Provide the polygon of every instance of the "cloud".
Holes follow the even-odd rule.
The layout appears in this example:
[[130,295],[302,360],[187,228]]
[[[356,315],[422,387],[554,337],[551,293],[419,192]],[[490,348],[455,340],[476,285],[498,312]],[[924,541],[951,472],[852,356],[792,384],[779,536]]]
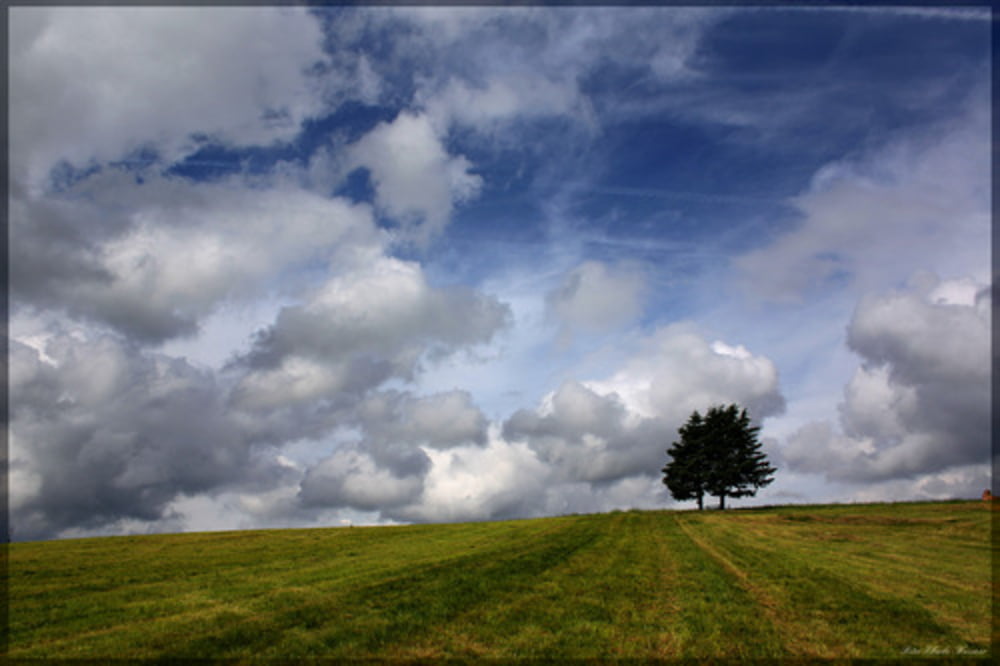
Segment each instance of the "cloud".
[[95,529],[126,519],[150,524],[170,518],[165,510],[178,495],[207,492],[226,487],[264,488],[283,479],[286,471],[263,452],[253,448],[225,407],[224,390],[212,375],[177,359],[146,352],[113,336],[55,330],[45,337],[44,356],[34,346],[10,340],[10,431],[12,532],[14,539],[49,538],[71,528]]
[[522,444],[503,441],[494,427],[484,444],[463,444],[442,448],[424,446],[407,449],[415,457],[420,456],[421,464],[407,469],[378,461],[369,441],[343,447],[311,468],[302,483],[299,498],[304,507],[335,507],[374,511],[380,521],[430,522],[461,521],[512,518],[541,515],[544,505],[544,495],[549,483],[550,469]]
[[62,309],[75,316],[106,324],[134,339],[153,343],[197,332],[201,320],[227,301],[250,300],[272,289],[278,278],[332,259],[347,248],[379,245],[369,208],[323,197],[288,185],[249,189],[238,181],[201,185],[178,179],[153,178],[138,185],[127,173],[112,171],[87,179],[65,196],[38,198],[15,191],[11,205],[11,286],[13,299],[22,304]]
[[495,332],[508,324],[509,308],[495,299],[466,288],[437,288],[428,284],[418,264],[380,255],[364,255],[354,267],[334,276],[314,291],[300,304],[283,308],[272,326],[258,333],[253,349],[237,362],[250,370],[236,390],[236,400],[246,408],[269,408],[341,394],[362,395],[390,378],[412,380],[422,359],[446,356],[460,349],[489,341]]
[[[372,414],[366,411],[365,418],[370,423],[376,419],[379,426],[392,425],[391,429],[384,435],[396,439],[408,439],[435,448],[447,448],[463,444],[485,444],[487,423],[481,411],[473,404],[471,395],[465,391],[455,390],[417,398],[407,398],[395,406],[398,411],[398,419],[386,418],[382,405]],[[372,425],[367,431],[372,433]]]
[[719,342],[711,344],[689,323],[678,323],[662,327],[642,341],[640,348],[620,369],[606,380],[586,382],[591,388],[602,393],[616,392],[632,412],[648,418],[661,418],[680,426],[694,410],[702,411],[712,405],[735,402],[747,408],[752,418],[758,420],[781,413],[784,408],[784,399],[780,391],[778,371],[771,359],[755,355],[738,345],[732,346]]
[[461,521],[520,518],[542,514],[543,496],[548,485],[549,469],[523,444],[506,442],[500,438],[494,429],[486,446],[463,446],[440,450],[426,450],[432,463],[424,482],[424,491],[418,502],[390,512],[390,516],[401,520],[422,522]]
[[32,188],[43,187],[51,167],[64,160],[76,166],[122,158],[137,150],[152,147],[170,163],[194,148],[193,135],[209,136],[226,143],[261,145],[294,137],[303,120],[319,112],[323,103],[310,69],[325,61],[319,23],[303,8],[57,7],[48,8],[18,7],[11,12],[10,79],[11,160],[13,178],[25,178]]
[[922,274],[906,289],[861,300],[848,329],[848,345],[864,360],[845,389],[839,416],[843,434],[838,434],[830,424],[811,423],[790,436],[782,455],[793,469],[824,473],[828,478],[840,481],[864,482],[929,478],[954,468],[988,462],[990,447],[990,299],[988,289],[969,280],[939,281],[931,274]]
[[563,325],[560,337],[567,338],[575,331],[594,332],[604,332],[632,322],[641,311],[645,285],[641,275],[637,271],[622,267],[610,267],[598,261],[586,261],[567,273],[560,284],[547,295],[546,302],[549,314]]
[[[338,447],[336,451],[309,468],[302,482],[299,497],[304,507],[347,508],[364,511],[376,511],[381,518],[393,520],[448,520],[456,517],[469,519],[491,517],[508,507],[510,501],[497,496],[524,499],[516,488],[523,482],[512,462],[503,462],[512,452],[508,445],[488,436],[486,420],[467,392],[455,391],[419,397],[397,391],[384,391],[371,394],[346,417],[356,426],[360,439]],[[446,498],[448,492],[454,493],[460,491],[470,496]],[[472,493],[479,498],[475,503],[468,502]],[[469,477],[474,467],[475,479]],[[455,505],[463,501],[463,509]]]
[[307,506],[343,506],[366,510],[375,510],[387,512],[418,497],[423,488],[423,469],[408,473],[397,473],[379,466],[370,454],[356,447],[347,446],[339,449],[310,469],[301,484],[300,499]]
[[[70,330],[43,320],[17,322],[11,346],[11,501],[16,539],[31,539],[98,531],[182,528],[185,521],[175,511],[184,498],[236,493],[238,498],[256,497],[249,513],[270,520],[276,515],[299,522],[323,509],[337,506],[392,515],[391,510],[418,498],[431,463],[426,451],[481,448],[487,442],[487,422],[467,392],[456,390],[421,396],[397,390],[373,390],[393,373],[392,364],[404,357],[402,371],[416,372],[410,365],[432,344],[423,334],[462,345],[480,332],[449,332],[436,311],[432,322],[417,330],[392,331],[398,319],[377,320],[367,333],[377,337],[379,324],[388,323],[392,336],[367,347],[344,348],[345,362],[290,353],[270,372],[238,360],[219,373],[194,367],[182,359],[146,351],[122,338],[77,325]],[[312,441],[317,452],[333,444],[334,451],[309,466],[290,461],[281,453],[289,442]],[[443,301],[449,315],[463,315],[457,326],[478,325],[460,299]],[[363,374],[373,366],[388,372]]]
[[971,273],[984,280],[988,270],[990,165],[989,144],[982,138],[989,135],[989,106],[978,90],[960,105],[961,119],[906,134],[880,147],[877,153],[830,163],[817,172],[809,189],[791,201],[802,218],[795,228],[770,243],[737,257],[733,262],[748,292],[770,301],[800,303],[832,288],[852,286],[862,293],[904,280],[919,266],[945,276],[956,276]]
[[981,464],[954,467],[942,472],[923,475],[913,480],[891,480],[866,484],[849,494],[850,501],[859,502],[893,502],[905,497],[917,501],[945,500],[958,498],[967,499],[977,498],[983,490],[991,487],[992,483],[989,467]]
[[669,431],[663,424],[651,419],[640,419],[629,413],[616,395],[599,395],[577,382],[567,382],[547,398],[538,410],[519,410],[504,423],[503,436],[512,441],[525,441],[552,470],[555,477],[565,480],[593,483],[605,482],[636,474],[646,474],[656,472]]
[[768,359],[754,356],[744,349],[716,344],[714,348],[688,326],[676,325],[655,331],[610,379],[567,382],[543,399],[538,408],[518,410],[504,423],[503,436],[510,441],[525,441],[561,480],[601,484],[637,475],[654,475],[659,472],[666,447],[692,412],[732,401],[747,407],[755,421],[780,412],[784,408],[775,367]]
[[849,326],[848,345],[871,364],[889,367],[892,380],[903,385],[916,386],[948,381],[955,382],[964,378],[984,380],[988,371],[983,361],[988,356],[990,301],[989,292],[984,284],[970,289],[969,280],[938,283],[936,276],[925,274],[919,278],[930,283],[914,285],[910,290],[862,299]]
[[429,116],[442,126],[446,127],[451,123],[472,127],[484,132],[495,130],[504,122],[548,116],[574,116],[587,105],[586,100],[571,81],[553,81],[535,72],[502,73],[488,80],[484,85],[476,86],[460,79],[449,79],[441,91],[422,90]]
[[[276,512],[296,521],[332,505],[367,511],[409,504],[418,497],[430,463],[426,450],[484,446],[487,422],[466,391],[455,390],[420,396],[396,390],[376,391],[386,380],[413,380],[423,364],[487,341],[508,322],[509,309],[495,299],[466,288],[429,286],[417,264],[383,256],[379,247],[349,245],[333,275],[297,305],[285,307],[272,325],[261,331],[251,349],[218,372],[194,367],[184,360],[143,350],[139,344],[82,322],[60,327],[51,316],[19,317],[12,346],[12,505],[17,511],[14,529],[18,539],[42,538],[84,530],[141,529],[141,525],[166,527],[184,522],[173,512],[182,498],[246,490],[261,497],[252,511],[266,518]],[[346,429],[355,429],[357,439],[334,444],[334,450],[315,465],[288,464],[279,452],[292,441],[313,441],[320,450]]]
[[535,70],[554,80],[576,81],[587,70],[609,62],[646,68],[659,77],[667,79],[683,74],[686,61],[693,53],[703,28],[725,17],[728,12],[706,11],[700,8],[632,8],[625,12],[612,8],[591,7],[574,9],[509,7],[471,10],[467,8],[398,8],[392,14],[393,18],[403,19],[417,30],[420,44],[436,44],[444,57],[460,51],[474,63],[473,71],[491,73],[510,71],[526,63],[532,63]]
[[403,225],[403,229],[415,233],[416,241],[424,243],[443,230],[449,221],[454,205],[476,197],[482,185],[482,178],[470,172],[472,165],[464,156],[449,156],[427,115],[402,112],[391,122],[381,123],[349,148],[345,167],[349,171],[361,166],[369,169],[376,193],[376,205],[387,215]]
[[621,95],[606,95],[601,87],[611,73],[625,76],[637,86],[660,86],[697,75],[689,66],[705,27],[723,18],[727,13],[696,8],[631,8],[627,11],[605,8],[528,8],[398,7],[390,11],[353,13],[349,19],[358,23],[341,32],[341,41],[351,40],[351,35],[366,34],[370,41],[392,34],[391,46],[379,59],[380,81],[392,81],[397,95],[410,99],[413,107],[425,110],[441,134],[455,127],[476,132],[480,138],[524,150],[507,132],[526,123],[557,118],[585,129],[588,134],[599,132],[602,123],[620,121],[625,103]]

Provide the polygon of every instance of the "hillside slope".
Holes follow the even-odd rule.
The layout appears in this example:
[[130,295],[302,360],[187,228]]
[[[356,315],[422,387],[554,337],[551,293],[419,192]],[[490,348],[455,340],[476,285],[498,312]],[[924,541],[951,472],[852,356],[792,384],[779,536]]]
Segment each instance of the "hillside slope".
[[989,646],[991,609],[990,514],[980,502],[775,508],[722,512],[627,512],[506,522],[373,528],[256,531],[106,538],[11,545],[9,551],[10,657],[224,657],[245,660],[278,657],[653,657],[894,657],[930,655],[984,657]]

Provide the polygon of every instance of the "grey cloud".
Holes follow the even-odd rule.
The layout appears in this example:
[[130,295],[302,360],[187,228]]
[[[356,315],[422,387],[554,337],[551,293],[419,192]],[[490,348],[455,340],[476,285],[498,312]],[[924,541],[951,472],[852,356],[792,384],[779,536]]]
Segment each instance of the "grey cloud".
[[759,419],[781,410],[782,401],[773,364],[739,347],[709,344],[684,326],[659,330],[642,350],[606,382],[567,381],[534,408],[516,411],[505,422],[489,426],[467,393],[455,391],[420,397],[394,390],[370,391],[353,406],[338,413],[343,423],[356,428],[357,437],[308,470],[299,490],[299,499],[304,509],[333,508],[374,511],[383,519],[414,521],[477,520],[537,516],[572,510],[603,510],[661,503],[665,498],[657,478],[665,457],[665,450],[688,414],[688,402],[701,409],[727,397],[749,405]]
[[990,448],[990,311],[988,291],[962,302],[944,302],[934,297],[936,282],[932,284],[861,301],[848,328],[848,343],[865,361],[848,384],[840,410],[843,435],[837,434],[830,425],[808,425],[791,437],[783,453],[795,469],[825,473],[829,478],[844,481],[882,481],[894,479],[914,479],[962,466],[988,463]]
[[300,267],[341,258],[342,253],[379,245],[369,209],[283,185],[262,188],[237,188],[232,183],[196,184],[177,179],[151,178],[140,184],[123,171],[112,169],[85,179],[64,193],[37,198],[16,187],[11,209],[11,295],[18,304],[65,310],[73,316],[107,325],[134,339],[155,343],[196,332],[201,320],[225,302],[245,300],[268,288],[274,278]]
[[543,462],[526,446],[492,437],[485,446],[467,445],[428,451],[433,463],[424,479],[424,489],[419,498],[409,504],[393,508],[385,513],[388,518],[411,521],[457,521],[520,518],[541,515],[544,495],[554,481],[550,466]]
[[[446,450],[458,447],[482,448],[486,442],[486,419],[464,390],[417,397],[401,391],[372,391],[388,374],[318,393],[265,382],[269,391],[287,392],[281,403],[248,405],[231,393],[258,370],[237,364],[218,374],[193,367],[184,360],[147,352],[123,339],[78,327],[70,333],[50,325],[47,334],[30,336],[33,347],[13,339],[11,346],[11,486],[14,538],[21,540],[66,535],[168,527],[179,523],[173,508],[181,498],[230,492],[250,492],[262,498],[254,510],[265,515],[271,502],[285,515],[302,519],[330,506],[380,512],[387,517],[402,516],[402,507],[417,502],[432,464],[424,450]],[[323,442],[334,430],[356,430],[359,437],[305,471],[276,455],[286,443],[301,440]],[[321,365],[318,371],[321,381],[328,368]],[[291,495],[279,489],[297,488]]]
[[407,441],[439,448],[446,448],[463,444],[485,445],[487,421],[481,411],[473,404],[471,395],[465,391],[456,390],[422,397],[414,397],[409,394],[392,391],[373,394],[357,410],[359,420],[363,423],[368,437],[388,441]]
[[[231,405],[254,423],[266,423],[274,435],[322,437],[324,428],[345,427],[357,429],[358,437],[306,471],[298,496],[304,507],[345,507],[395,516],[419,497],[432,462],[422,448],[439,449],[485,445],[487,421],[466,391],[454,391],[419,397],[396,390],[378,390],[388,379],[412,380],[423,363],[487,341],[509,321],[509,308],[493,298],[465,289],[431,287],[417,264],[377,255],[367,264],[355,266],[332,277],[300,305],[283,308],[272,327],[260,332],[251,351],[231,364],[228,370],[237,377]],[[316,427],[311,434],[301,432],[307,425]]]
[[513,441],[526,441],[542,460],[551,466],[557,475],[570,480],[600,483],[636,474],[651,474],[657,472],[669,434],[663,424],[653,419],[634,420],[616,395],[600,395],[577,382],[566,382],[552,395],[550,408],[540,412],[536,410],[519,410],[503,424],[503,437]]
[[359,510],[378,510],[382,515],[394,517],[400,515],[400,506],[413,503],[418,499],[433,464],[421,447],[446,449],[464,445],[483,446],[486,440],[486,419],[464,391],[455,391],[420,397],[397,391],[371,393],[353,409],[342,414],[342,424],[351,424],[358,428],[362,439],[343,446],[308,470],[302,482],[299,497],[305,507],[348,507]]
[[989,347],[989,332],[986,316],[989,312],[989,291],[983,291],[978,294],[979,304],[932,302],[930,293],[911,292],[864,299],[857,309],[848,329],[848,345],[870,364],[888,367],[892,381],[909,386],[932,384],[943,381],[954,382],[964,379],[983,381],[987,371],[983,362]]
[[851,500],[862,502],[891,502],[903,497],[926,501],[933,500],[964,498],[977,498],[983,489],[991,488],[990,469],[982,464],[952,468],[944,472],[925,474],[913,480],[903,479],[892,479],[880,482],[868,483],[853,493]]
[[835,470],[842,470],[855,460],[868,458],[872,450],[870,442],[863,440],[838,435],[830,422],[810,422],[799,429],[789,437],[781,453],[781,459],[791,470],[809,473],[837,475]]
[[304,506],[349,507],[361,510],[385,511],[412,501],[418,497],[423,488],[423,469],[411,470],[392,470],[381,467],[372,455],[356,446],[344,446],[308,470],[302,482],[299,497]]
[[236,399],[245,405],[270,406],[323,397],[345,391],[360,394],[375,388],[388,378],[411,379],[423,360],[447,355],[465,347],[488,342],[497,331],[509,323],[510,308],[491,297],[464,288],[435,288],[427,283],[418,265],[382,256],[363,267],[332,278],[303,304],[282,309],[274,325],[258,334],[254,348],[236,363],[252,370],[237,389]]
[[568,513],[593,513],[636,508],[641,509],[660,509],[671,503],[669,493],[658,475],[632,475],[604,484],[570,483],[555,485],[546,490],[544,501],[545,508],[542,515],[556,515]]
[[14,299],[30,302],[39,306],[61,305],[59,294],[64,293],[80,282],[107,285],[113,281],[113,275],[102,265],[99,249],[101,243],[128,227],[126,216],[101,211],[87,202],[62,199],[32,199],[22,184],[12,180],[9,196],[9,274],[11,294]]
[[155,522],[167,518],[167,505],[181,494],[207,492],[226,487],[265,487],[284,477],[286,471],[249,446],[240,428],[227,412],[214,377],[178,359],[146,353],[109,335],[83,340],[55,333],[44,349],[58,366],[43,361],[38,351],[13,339],[11,343],[11,464],[18,471],[11,477],[12,531],[15,539],[49,538],[69,528],[96,528],[124,519]]
[[795,228],[768,244],[737,257],[733,264],[744,277],[745,291],[770,301],[795,303],[813,298],[832,287],[856,286],[861,292],[904,281],[916,266],[925,266],[945,275],[988,270],[990,165],[988,96],[980,89],[971,99],[959,101],[959,112],[944,124],[925,132],[906,134],[862,158],[829,164],[815,173],[811,187],[790,201],[801,215]]

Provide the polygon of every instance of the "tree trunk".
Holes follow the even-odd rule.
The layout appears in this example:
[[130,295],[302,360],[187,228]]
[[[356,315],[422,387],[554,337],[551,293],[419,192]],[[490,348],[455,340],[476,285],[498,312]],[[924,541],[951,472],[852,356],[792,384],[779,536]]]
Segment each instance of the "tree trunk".
[[698,507],[699,510],[703,510],[703,496],[700,492],[697,497]]
[[725,507],[725,495],[724,493],[719,496],[719,509],[724,511]]

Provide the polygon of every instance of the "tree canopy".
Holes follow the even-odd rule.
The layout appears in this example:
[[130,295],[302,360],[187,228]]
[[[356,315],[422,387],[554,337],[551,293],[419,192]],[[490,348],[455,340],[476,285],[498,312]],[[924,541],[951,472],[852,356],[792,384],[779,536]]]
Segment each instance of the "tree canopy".
[[746,410],[732,405],[711,407],[703,417],[697,410],[679,430],[680,442],[673,442],[667,453],[671,459],[663,469],[663,481],[675,499],[680,501],[696,499],[701,510],[705,494],[719,497],[719,509],[725,509],[725,497],[742,497],[755,495],[757,489],[771,483],[776,469],[769,464],[757,438],[759,427],[752,425]]

